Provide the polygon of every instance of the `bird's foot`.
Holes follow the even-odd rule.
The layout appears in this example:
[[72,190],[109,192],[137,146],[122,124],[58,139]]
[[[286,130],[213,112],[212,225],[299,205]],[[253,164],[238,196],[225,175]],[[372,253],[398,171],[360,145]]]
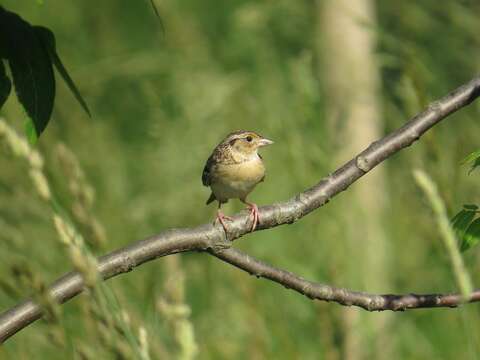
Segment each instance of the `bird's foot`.
[[256,204],[252,203],[248,203],[247,205],[250,210],[250,217],[252,217],[252,226],[250,231],[253,232],[256,228],[256,227],[259,222],[259,212],[258,207]]
[[224,214],[220,211],[218,211],[217,214],[215,221],[215,224],[217,221],[220,222],[226,233],[229,231],[227,231],[227,227],[225,221],[225,220],[232,221],[233,219],[233,218]]

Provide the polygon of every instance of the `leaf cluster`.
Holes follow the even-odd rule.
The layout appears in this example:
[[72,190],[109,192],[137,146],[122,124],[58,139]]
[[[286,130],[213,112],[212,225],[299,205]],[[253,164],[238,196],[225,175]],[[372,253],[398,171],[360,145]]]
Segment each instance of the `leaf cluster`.
[[[57,52],[54,33],[48,28],[41,26],[33,26],[15,13],[11,12],[0,6],[0,108],[3,106],[11,92],[13,83],[17,97],[31,120],[37,137],[44,131],[51,117],[55,96],[55,80],[53,70],[54,66],[89,117],[90,113],[87,105],[65,67]],[[6,63],[11,71],[7,73]]]
[[[451,219],[452,226],[460,242],[460,250],[463,252],[478,244],[480,240],[480,219],[477,215],[479,212],[479,207],[474,204],[465,204],[462,209]],[[469,174],[473,172],[480,164],[480,149],[471,153],[462,161],[462,165],[470,165]]]

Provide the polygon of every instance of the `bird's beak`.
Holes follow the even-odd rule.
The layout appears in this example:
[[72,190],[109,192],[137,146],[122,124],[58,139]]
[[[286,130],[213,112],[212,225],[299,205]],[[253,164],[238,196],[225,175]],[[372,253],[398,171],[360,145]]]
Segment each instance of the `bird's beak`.
[[259,140],[259,147],[261,147],[273,144],[274,142],[271,140],[265,138],[261,138],[263,139]]

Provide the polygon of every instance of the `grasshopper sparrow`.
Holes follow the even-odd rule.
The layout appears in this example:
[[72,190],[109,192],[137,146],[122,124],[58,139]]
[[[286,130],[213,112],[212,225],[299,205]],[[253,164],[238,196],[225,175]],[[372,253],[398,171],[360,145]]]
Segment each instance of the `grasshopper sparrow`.
[[212,192],[206,203],[207,205],[215,200],[218,200],[217,220],[221,223],[225,231],[228,231],[224,220],[231,220],[231,218],[223,214],[220,209],[222,204],[227,202],[229,199],[238,198],[249,207],[252,220],[252,224],[251,231],[253,231],[259,221],[258,208],[256,204],[249,202],[245,199],[258,183],[264,180],[265,176],[265,169],[262,158],[258,153],[258,148],[272,144],[273,142],[252,131],[237,131],[230,134],[221,142],[216,147],[208,159],[204,168],[202,176],[202,182],[204,186],[209,186]]

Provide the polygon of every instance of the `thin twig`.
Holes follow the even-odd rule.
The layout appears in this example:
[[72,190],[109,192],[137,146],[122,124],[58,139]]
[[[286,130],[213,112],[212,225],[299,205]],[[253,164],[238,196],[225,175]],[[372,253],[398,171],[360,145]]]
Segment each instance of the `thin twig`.
[[[387,158],[418,140],[424,133],[449,115],[468,105],[480,95],[480,76],[428,106],[426,110],[416,116],[402,127],[383,138],[374,142],[367,148],[332,174],[323,179],[313,187],[285,202],[259,208],[261,221],[256,230],[268,229],[287,223],[292,223],[328,202],[332,197],[345,190],[357,180]],[[259,263],[251,257],[229,248],[232,241],[250,232],[249,217],[245,212],[235,216],[229,227],[228,240],[221,226],[203,225],[196,228],[176,229],[167,231],[113,252],[99,259],[99,273],[105,279],[127,272],[147,261],[171,254],[188,251],[212,251],[220,258],[231,255],[244,260],[242,269],[255,273]],[[29,300],[20,304],[0,315],[0,343],[42,316],[41,307]],[[77,273],[69,273],[55,282],[50,288],[53,298],[62,303],[82,292],[84,286],[81,276]],[[446,306],[457,306],[460,302],[458,295],[432,295],[415,297],[398,295],[393,298],[399,303],[406,308],[437,306],[438,301]],[[342,296],[323,296],[320,290],[315,298],[330,301],[361,306],[363,300],[369,305],[372,295],[337,289],[335,293],[342,292]],[[293,274],[279,270],[278,278],[266,277],[293,288]],[[390,309],[392,295],[384,295],[375,310]],[[316,284],[306,281],[307,288],[315,288]],[[475,292],[471,301],[476,301],[479,294]],[[285,274],[292,276],[288,282]]]

